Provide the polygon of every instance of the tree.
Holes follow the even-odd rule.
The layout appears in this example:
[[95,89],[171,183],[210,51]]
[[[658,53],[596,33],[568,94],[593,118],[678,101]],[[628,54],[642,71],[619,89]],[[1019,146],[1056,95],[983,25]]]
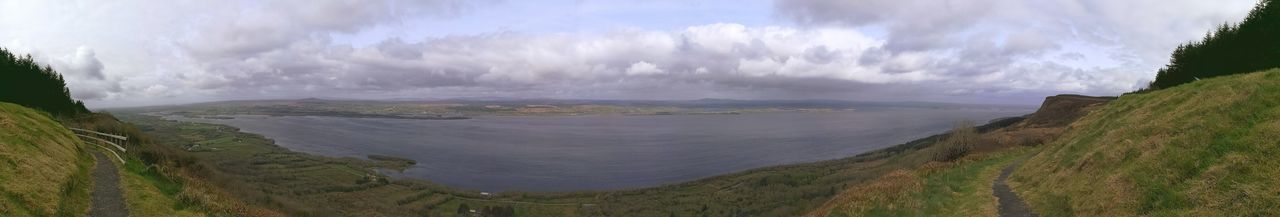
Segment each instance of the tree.
[[71,116],[90,113],[84,106],[82,102],[72,99],[66,85],[64,78],[49,66],[41,66],[29,55],[22,56],[14,55],[4,48],[0,48],[0,102],[8,102],[43,111],[59,116]]
[[1235,25],[1223,24],[1200,40],[1181,45],[1175,49],[1171,55],[1170,63],[1158,71],[1156,79],[1148,85],[1147,90],[1157,90],[1212,77],[1253,72],[1280,67],[1280,39],[1280,13],[1280,4],[1276,4],[1274,0],[1261,0],[1244,20]]

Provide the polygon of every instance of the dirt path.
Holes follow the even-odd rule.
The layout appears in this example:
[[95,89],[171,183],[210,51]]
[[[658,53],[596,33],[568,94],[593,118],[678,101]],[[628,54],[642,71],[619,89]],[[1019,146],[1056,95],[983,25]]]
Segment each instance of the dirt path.
[[1021,164],[1022,160],[1017,160],[1002,170],[1002,172],[993,184],[993,194],[998,198],[998,214],[1002,217],[1032,217],[1037,216],[1029,208],[1026,203],[1015,194],[1012,191],[1006,183],[1006,180],[1014,170]]
[[119,182],[120,178],[118,172],[111,159],[99,151],[95,151],[93,154],[97,164],[92,172],[92,176],[94,180],[94,187],[91,196],[91,208],[89,216],[98,217],[119,217],[128,216],[128,212],[125,206],[124,201],[123,194],[119,186]]

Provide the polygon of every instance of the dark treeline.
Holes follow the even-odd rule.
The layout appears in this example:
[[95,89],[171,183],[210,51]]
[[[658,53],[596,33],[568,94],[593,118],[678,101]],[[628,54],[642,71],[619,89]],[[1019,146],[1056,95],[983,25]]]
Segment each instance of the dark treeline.
[[34,61],[29,55],[23,56],[16,55],[3,48],[0,48],[0,101],[13,103],[27,107],[48,112],[57,116],[72,116],[90,113],[81,101],[72,99],[62,76],[48,66],[42,66]]
[[1148,90],[1157,90],[1212,77],[1253,72],[1280,67],[1280,6],[1272,0],[1262,0],[1242,22],[1234,25],[1224,24],[1215,31],[1209,33],[1203,40],[1179,46],[1173,53],[1169,64],[1158,72],[1156,79],[1149,85]]

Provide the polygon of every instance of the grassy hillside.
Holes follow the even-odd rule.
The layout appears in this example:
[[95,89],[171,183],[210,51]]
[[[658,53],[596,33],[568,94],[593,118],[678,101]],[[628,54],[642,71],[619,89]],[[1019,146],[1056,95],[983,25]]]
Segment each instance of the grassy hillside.
[[913,170],[898,170],[873,181],[853,187],[835,198],[825,206],[818,209],[808,216],[830,216],[834,217],[855,216],[996,216],[996,201],[992,193],[991,185],[1001,169],[1019,156],[1025,153],[1025,147],[1010,151],[973,155],[955,162],[932,162]]
[[1151,93],[1126,95],[1075,123],[1061,138],[1044,146],[1012,175],[1010,185],[1040,216],[1280,216],[1280,179],[1280,162],[1275,159],[1280,153],[1280,95],[1280,69],[1263,72],[1207,79]]
[[[1002,168],[1038,149],[1034,147],[1055,139],[1072,123],[1107,104],[1113,98],[1072,95],[1048,96],[1037,111],[1020,119],[1007,119],[1003,125],[978,127],[976,132],[967,130],[962,123],[936,144],[898,153],[895,158],[922,158],[931,162],[904,167],[873,180],[850,187],[807,215],[815,217],[834,216],[997,216],[997,201],[992,187]],[[962,151],[959,160],[951,160],[957,150]]]
[[0,216],[84,216],[88,209],[91,184],[89,170],[93,165],[92,157],[84,149],[77,145],[79,141],[73,134],[54,121],[45,113],[8,103],[0,103]]

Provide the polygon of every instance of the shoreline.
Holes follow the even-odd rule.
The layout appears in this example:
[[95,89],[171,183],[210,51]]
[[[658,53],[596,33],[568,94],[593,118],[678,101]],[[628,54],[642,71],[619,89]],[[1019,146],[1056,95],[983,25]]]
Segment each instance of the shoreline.
[[[483,191],[455,187],[419,178],[397,178],[383,174],[387,167],[376,166],[366,157],[332,157],[290,150],[261,135],[243,132],[237,128],[226,125],[168,120],[161,117],[136,113],[122,113],[117,117],[144,128],[146,133],[169,145],[196,144],[221,150],[212,152],[186,152],[220,171],[205,178],[230,183],[218,184],[239,198],[258,198],[269,197],[273,204],[288,204],[282,212],[300,214],[316,212],[336,213],[355,212],[370,212],[391,215],[412,215],[416,214],[447,215],[453,213],[460,204],[467,204],[473,207],[494,206],[513,206],[532,216],[665,216],[668,209],[698,209],[702,206],[743,209],[762,216],[794,216],[817,207],[847,186],[857,185],[896,168],[916,166],[924,162],[906,155],[917,149],[929,146],[944,134],[936,134],[885,148],[845,157],[806,163],[796,163],[759,167],[690,180],[648,187],[544,192],[511,191],[487,194]],[[687,201],[676,205],[654,203],[657,201]],[[352,200],[366,201],[358,204],[340,202]],[[264,192],[256,189],[264,187],[272,190]],[[573,206],[544,204],[578,204]],[[310,196],[321,192],[323,197]],[[308,210],[302,212],[288,210]]]
[[[731,176],[788,167],[801,167],[832,162],[848,160],[873,155],[883,152],[895,152],[919,146],[914,144],[923,143],[927,140],[934,140],[938,137],[946,134],[946,130],[930,132],[921,132],[923,136],[895,145],[872,149],[854,154],[831,158],[811,160],[792,161],[754,167],[722,173],[704,176],[683,181],[677,181],[651,185],[639,186],[590,189],[556,190],[510,190],[478,189],[442,184],[435,180],[404,174],[404,171],[410,169],[418,163],[411,158],[403,156],[372,154],[334,155],[293,150],[276,143],[273,138],[258,133],[246,132],[238,127],[222,123],[207,122],[173,119],[173,117],[192,119],[225,119],[221,118],[193,117],[172,115],[158,116],[154,114],[143,114],[152,117],[159,118],[163,120],[197,124],[214,125],[234,129],[239,133],[266,138],[271,141],[270,145],[284,148],[294,153],[330,158],[353,158],[373,162],[395,162],[399,164],[406,162],[412,162],[402,167],[381,167],[373,168],[379,174],[405,180],[423,181],[441,185],[458,190],[482,192],[501,192],[546,193],[554,194],[563,193],[605,192],[643,190],[671,186],[677,186],[712,179],[723,176]],[[992,119],[987,123],[979,128],[986,130],[997,128],[1022,120],[1022,116],[1011,116]],[[500,116],[504,117],[591,117],[589,116]],[[372,156],[386,157],[387,161],[370,158]],[[268,115],[244,115],[251,116],[280,117]],[[331,117],[329,116],[309,116],[313,117]]]

